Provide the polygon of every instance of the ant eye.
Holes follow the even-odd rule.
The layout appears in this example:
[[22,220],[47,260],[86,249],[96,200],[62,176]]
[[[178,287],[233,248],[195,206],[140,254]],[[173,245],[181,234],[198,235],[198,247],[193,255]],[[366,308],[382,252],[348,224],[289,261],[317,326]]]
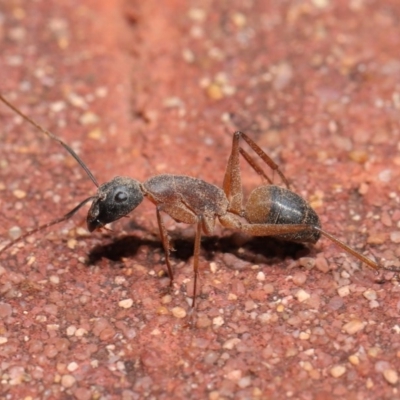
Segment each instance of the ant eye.
[[114,199],[117,203],[121,203],[126,201],[128,198],[128,196],[126,192],[120,191],[116,193]]

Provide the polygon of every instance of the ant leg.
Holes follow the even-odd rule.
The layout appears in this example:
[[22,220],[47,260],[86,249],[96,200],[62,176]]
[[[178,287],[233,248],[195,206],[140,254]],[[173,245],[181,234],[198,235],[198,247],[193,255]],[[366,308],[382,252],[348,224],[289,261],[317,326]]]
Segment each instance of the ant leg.
[[194,263],[193,261],[194,277],[193,297],[192,304],[192,310],[193,308],[194,310],[197,291],[198,271],[200,251],[201,243],[202,221],[203,220],[202,216],[199,216],[196,225],[196,233],[194,245]]
[[228,228],[235,229],[242,231],[253,236],[275,236],[300,232],[313,231],[317,231],[329,239],[345,251],[376,271],[383,270],[391,271],[396,273],[400,273],[400,268],[383,266],[380,265],[374,261],[355,250],[325,231],[318,227],[304,224],[242,224],[238,219],[236,215],[229,213],[219,218],[222,225]]
[[241,231],[250,235],[255,236],[275,236],[279,235],[295,233],[303,231],[309,231],[313,229],[313,227],[309,225],[303,224],[263,224],[257,223],[253,224],[247,223],[242,223],[238,217],[234,214],[229,212],[222,216],[219,216],[219,220],[224,227]]
[[268,183],[272,185],[273,183],[273,179],[269,178],[262,169],[248,153],[242,148],[239,149],[240,153],[250,166],[254,169],[256,173],[266,180],[268,181]]
[[385,270],[394,272],[398,273],[400,272],[400,268],[388,266],[381,266],[367,257],[355,250],[350,247],[344,243],[327,232],[318,227],[314,227],[314,229],[319,231],[321,234],[329,239],[348,253],[352,255],[359,260],[367,265],[371,268],[377,271],[381,270]]
[[289,188],[289,183],[287,179],[280,170],[278,165],[252,140],[243,132],[238,131],[233,134],[232,148],[224,178],[223,185],[223,189],[230,203],[229,210],[230,211],[241,216],[243,209],[243,199],[241,178],[240,165],[240,154],[255,171],[258,174],[267,180],[270,184],[274,183],[272,181],[255,161],[244,149],[240,147],[240,140],[242,137],[252,149],[273,171],[278,173],[285,185]]
[[223,185],[223,189],[229,201],[229,207],[228,211],[230,211],[236,214],[241,215],[243,206],[243,199],[241,177],[240,169],[239,150],[240,132],[234,132],[233,137],[232,148],[224,178]]
[[[258,145],[243,132],[235,132],[234,136],[235,135],[242,137],[257,155],[273,170],[271,171],[278,173],[278,174],[288,189],[290,185],[287,179],[284,174],[280,170],[278,165],[264,152]],[[263,173],[261,169],[254,161],[244,150],[240,149],[240,151],[243,156],[250,165],[256,172],[270,181],[270,179]]]
[[172,287],[173,281],[173,274],[169,254],[170,256],[170,252],[171,248],[168,233],[166,229],[162,218],[161,213],[159,206],[157,206],[156,209],[157,220],[159,228],[161,238],[165,254],[165,259],[167,266],[168,272],[170,279],[170,287]]
[[315,229],[319,231],[321,234],[329,239],[344,250],[367,265],[371,268],[376,270],[380,270],[380,266],[376,263],[370,259],[366,257],[357,251],[353,249],[344,243],[327,232],[321,229],[316,227]]
[[399,272],[399,270],[393,267],[382,267],[378,264],[350,247],[325,231],[319,228],[319,227],[302,224],[292,225],[284,224],[280,225],[268,224],[245,224],[241,226],[241,230],[254,236],[273,236],[304,231],[317,231],[328,238],[338,246],[371,268],[377,271],[377,270],[384,269],[395,272]]
[[290,234],[305,231],[310,231],[310,226],[305,224],[242,224],[241,231],[253,236],[276,236],[286,234]]

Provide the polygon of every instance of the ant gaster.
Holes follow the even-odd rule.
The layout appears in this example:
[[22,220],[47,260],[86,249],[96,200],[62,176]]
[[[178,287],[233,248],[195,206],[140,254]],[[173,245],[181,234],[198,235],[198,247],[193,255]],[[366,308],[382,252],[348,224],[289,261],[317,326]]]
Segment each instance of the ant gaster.
[[[175,221],[195,225],[194,259],[193,263],[194,273],[194,283],[192,307],[195,305],[201,237],[202,233],[212,234],[217,219],[224,227],[241,231],[254,236],[270,236],[290,241],[316,243],[322,235],[328,238],[341,248],[372,268],[378,270],[382,268],[398,272],[395,267],[383,267],[321,229],[319,217],[305,200],[289,189],[289,182],[279,168],[263,150],[245,134],[241,132],[234,132],[231,154],[229,158],[222,189],[201,179],[180,175],[165,174],[152,177],[142,183],[128,177],[116,177],[100,186],[82,160],[67,144],[24,114],[0,95],[0,99],[15,112],[50,138],[60,143],[75,159],[98,188],[96,195],[87,198],[65,215],[30,231],[13,240],[0,250],[0,254],[21,240],[48,227],[69,219],[87,202],[92,201],[87,217],[87,225],[90,232],[103,227],[107,224],[117,220],[133,211],[146,196],[156,207],[156,214],[171,284],[173,279],[170,255],[171,248],[167,231],[162,218],[162,213],[169,214]],[[268,181],[268,185],[259,186],[251,192],[247,203],[243,206],[243,199],[240,166],[240,154],[258,174]],[[239,145],[242,138],[264,163],[280,176],[286,188],[275,185],[253,158]]]

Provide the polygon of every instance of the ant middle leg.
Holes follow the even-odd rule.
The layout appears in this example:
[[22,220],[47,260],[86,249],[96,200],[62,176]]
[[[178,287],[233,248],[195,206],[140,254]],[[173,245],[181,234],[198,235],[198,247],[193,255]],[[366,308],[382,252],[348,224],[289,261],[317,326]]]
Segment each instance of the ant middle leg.
[[171,247],[169,238],[168,233],[163,220],[162,218],[161,211],[159,206],[157,206],[156,209],[157,220],[162,243],[163,245],[165,256],[165,261],[167,266],[169,278],[170,278],[170,287],[172,287],[173,283],[173,274],[170,259],[170,253]]

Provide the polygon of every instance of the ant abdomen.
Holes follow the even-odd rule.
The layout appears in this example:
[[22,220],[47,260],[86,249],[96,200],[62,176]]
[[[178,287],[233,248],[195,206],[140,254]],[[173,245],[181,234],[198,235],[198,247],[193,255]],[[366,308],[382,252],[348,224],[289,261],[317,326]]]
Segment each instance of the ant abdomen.
[[276,237],[287,241],[316,243],[319,239],[321,235],[319,231],[311,228],[314,227],[320,228],[320,221],[317,214],[303,198],[288,189],[274,185],[261,186],[252,191],[248,199],[245,209],[245,217],[248,222],[252,224],[272,224],[276,225],[291,224],[304,224],[310,226],[311,229],[292,233],[277,235]]

